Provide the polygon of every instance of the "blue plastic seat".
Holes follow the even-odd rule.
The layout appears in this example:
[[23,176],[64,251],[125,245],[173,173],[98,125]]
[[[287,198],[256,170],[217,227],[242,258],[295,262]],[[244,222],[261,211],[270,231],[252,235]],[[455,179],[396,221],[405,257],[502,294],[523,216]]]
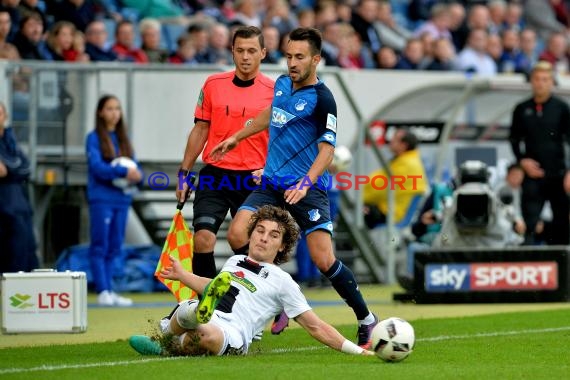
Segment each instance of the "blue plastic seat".
[[[407,227],[411,224],[416,213],[420,205],[423,195],[421,194],[416,194],[412,199],[404,217],[398,222],[393,225],[398,229],[403,229]],[[384,228],[387,226],[384,222],[375,226],[374,229],[380,228]]]

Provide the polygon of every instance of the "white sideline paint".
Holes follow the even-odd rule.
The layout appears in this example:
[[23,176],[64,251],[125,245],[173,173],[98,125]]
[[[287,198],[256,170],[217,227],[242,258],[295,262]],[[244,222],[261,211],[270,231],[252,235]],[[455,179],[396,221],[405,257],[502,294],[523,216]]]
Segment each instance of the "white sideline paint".
[[[109,362],[101,363],[77,364],[50,366],[44,366],[28,368],[14,368],[0,369],[0,374],[21,373],[47,371],[55,371],[69,369],[75,369],[118,366],[125,365],[132,365],[160,361],[185,359],[185,357],[156,357],[154,358]],[[457,340],[475,338],[489,337],[510,336],[528,334],[546,333],[564,331],[570,330],[570,326],[563,326],[552,328],[518,330],[458,335],[440,336],[416,339],[419,342],[429,342],[436,341]],[[267,353],[272,353],[276,354],[281,353],[311,351],[326,348],[323,346],[308,346],[310,347],[286,348],[272,349]]]

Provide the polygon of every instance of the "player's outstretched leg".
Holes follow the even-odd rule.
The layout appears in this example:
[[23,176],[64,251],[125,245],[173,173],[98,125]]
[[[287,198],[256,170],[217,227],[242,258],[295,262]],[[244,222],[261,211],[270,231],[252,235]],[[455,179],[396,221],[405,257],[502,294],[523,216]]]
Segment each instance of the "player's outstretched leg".
[[213,313],[221,299],[227,292],[230,288],[231,284],[231,274],[228,272],[221,272],[213,279],[210,282],[206,287],[202,296],[202,298],[198,305],[196,315],[198,323],[205,324],[211,319]]
[[159,343],[153,340],[149,337],[144,335],[134,335],[129,338],[129,343],[132,348],[136,351],[142,355],[162,355],[162,349]]

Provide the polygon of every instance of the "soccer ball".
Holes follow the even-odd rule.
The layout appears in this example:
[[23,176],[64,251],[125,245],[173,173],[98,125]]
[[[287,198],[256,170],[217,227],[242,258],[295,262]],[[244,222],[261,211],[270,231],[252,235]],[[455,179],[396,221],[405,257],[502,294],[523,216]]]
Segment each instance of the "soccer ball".
[[339,172],[347,169],[350,165],[352,161],[352,154],[349,149],[345,146],[341,145],[336,147],[334,153],[333,159],[333,163],[336,168]]
[[413,350],[415,342],[415,336],[413,327],[406,321],[400,318],[393,317],[380,321],[373,329],[371,339],[372,344],[371,348],[380,359],[389,362],[398,362],[403,360],[408,357]]
[[[137,163],[130,158],[125,156],[120,157],[116,158],[111,162],[111,166],[115,166],[119,165],[128,168],[137,168]],[[124,178],[116,178],[112,180],[113,185],[121,189],[126,189],[132,186],[127,179],[123,177]]]

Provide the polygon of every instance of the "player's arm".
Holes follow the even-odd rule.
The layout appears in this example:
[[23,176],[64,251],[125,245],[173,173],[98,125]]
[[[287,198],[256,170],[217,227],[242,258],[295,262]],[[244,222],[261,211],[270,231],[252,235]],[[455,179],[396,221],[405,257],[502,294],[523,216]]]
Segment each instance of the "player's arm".
[[311,185],[316,184],[319,178],[329,166],[333,159],[334,153],[334,146],[325,142],[320,142],[318,145],[319,153],[306,174],[305,177],[300,180],[297,185],[290,189],[286,190],[284,194],[286,203],[295,204],[304,198]]
[[311,336],[320,342],[338,351],[350,354],[374,355],[374,353],[363,349],[348,340],[338,332],[335,328],[318,317],[312,310],[309,310],[304,312],[295,318],[295,321],[301,325]]
[[163,278],[173,280],[177,280],[195,291],[199,294],[203,293],[205,288],[212,279],[209,278],[198,276],[184,269],[178,260],[170,256],[171,266],[166,266],[161,270],[160,275]]
[[249,137],[261,132],[269,127],[271,112],[271,106],[262,111],[249,123],[243,128],[232,136],[215,146],[210,153],[210,157],[216,161],[223,159],[224,154],[236,147],[239,142]]
[[[207,121],[197,120],[188,138],[182,162],[180,166],[180,169],[186,172],[190,171],[193,167],[198,157],[203,150],[208,138],[210,123]],[[184,182],[178,184],[176,190],[176,197],[181,202],[185,202],[186,198],[189,194],[188,187],[188,183],[185,182],[186,178],[181,178]]]

